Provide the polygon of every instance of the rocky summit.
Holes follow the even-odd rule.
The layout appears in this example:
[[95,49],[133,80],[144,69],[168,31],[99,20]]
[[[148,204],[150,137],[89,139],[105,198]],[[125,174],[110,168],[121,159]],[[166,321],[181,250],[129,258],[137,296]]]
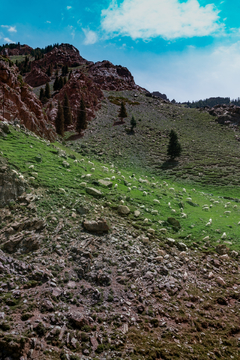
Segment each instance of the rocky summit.
[[[84,59],[76,48],[66,43],[42,49],[30,49],[26,46],[17,45],[5,50],[0,61],[0,306],[0,360],[111,360],[240,359],[240,255],[240,234],[239,179],[237,128],[220,123],[219,118],[224,109],[231,114],[239,112],[223,106],[214,108],[215,114],[188,108],[180,104],[172,103],[159,92],[151,94],[136,84],[128,68],[105,61],[94,63]],[[55,121],[59,110],[59,103],[71,110],[72,122],[64,125],[64,137],[56,133]],[[182,147],[182,154],[172,159],[167,158],[170,129],[175,129]],[[86,107],[82,109],[87,118],[87,126],[79,132],[75,130],[83,98]],[[14,56],[23,56],[22,62],[16,63]],[[61,87],[57,87],[56,82],[61,77]],[[121,107],[125,107],[125,113],[119,115]],[[69,105],[65,103],[67,94]]]

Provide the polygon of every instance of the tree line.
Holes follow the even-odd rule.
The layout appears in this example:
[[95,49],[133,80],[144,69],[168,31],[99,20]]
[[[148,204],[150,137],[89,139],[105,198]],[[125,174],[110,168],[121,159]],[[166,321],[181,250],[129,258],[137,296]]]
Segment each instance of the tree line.
[[234,99],[231,100],[230,97],[213,97],[203,100],[196,101],[188,102],[190,101],[182,103],[188,106],[186,107],[193,108],[199,108],[207,106],[209,107],[213,107],[216,105],[223,105],[223,104],[227,105],[231,105],[231,104],[235,105],[240,106],[240,98]]

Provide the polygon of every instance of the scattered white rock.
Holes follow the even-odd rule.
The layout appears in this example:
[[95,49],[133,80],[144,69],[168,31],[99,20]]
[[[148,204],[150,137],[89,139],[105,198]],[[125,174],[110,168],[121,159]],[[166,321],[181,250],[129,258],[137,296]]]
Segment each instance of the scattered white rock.
[[209,272],[208,277],[210,279],[214,278],[214,276],[213,272]]
[[187,214],[183,212],[181,214],[182,219],[183,218],[187,218]]
[[213,225],[212,224],[212,220],[211,217],[206,225],[207,226]]
[[59,188],[59,191],[63,193],[66,193],[65,189],[61,188]]
[[226,285],[226,283],[223,278],[219,277],[218,278],[217,276],[216,281],[219,285],[224,286]]

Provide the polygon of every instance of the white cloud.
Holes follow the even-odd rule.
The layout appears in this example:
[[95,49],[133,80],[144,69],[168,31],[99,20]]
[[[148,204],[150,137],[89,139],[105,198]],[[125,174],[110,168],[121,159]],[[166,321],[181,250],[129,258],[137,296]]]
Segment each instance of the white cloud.
[[17,32],[16,27],[14,26],[10,26],[8,29],[9,32]]
[[145,40],[159,36],[169,40],[183,37],[204,36],[212,34],[221,30],[223,26],[218,23],[219,18],[218,14],[219,12],[213,4],[201,6],[197,0],[188,0],[181,3],[177,0],[124,0],[119,6],[116,0],[113,0],[108,9],[102,10],[102,20],[101,24],[106,33],[112,36],[120,35],[129,36],[133,39],[141,38]]
[[68,10],[72,9],[72,6],[68,6],[66,7],[67,9]]
[[4,37],[4,41],[8,43],[16,43],[10,39],[6,37],[5,39]]
[[2,28],[6,28],[9,32],[14,33],[12,32],[17,32],[16,27],[16,26],[2,25],[1,26]]
[[83,29],[85,36],[84,44],[87,45],[91,45],[97,42],[98,38],[97,34],[94,31],[86,29],[83,28]]
[[51,24],[51,21],[46,21],[46,23]]

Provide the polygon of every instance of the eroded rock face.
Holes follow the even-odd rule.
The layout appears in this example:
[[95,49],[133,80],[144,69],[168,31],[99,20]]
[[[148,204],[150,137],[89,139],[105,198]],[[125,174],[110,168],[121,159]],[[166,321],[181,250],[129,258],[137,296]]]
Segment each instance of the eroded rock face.
[[45,84],[48,82],[50,82],[50,79],[48,75],[39,69],[38,68],[34,68],[25,78],[25,82],[28,84],[33,87],[37,87]]
[[99,85],[95,84],[92,79],[88,77],[79,70],[72,74],[71,79],[63,87],[59,93],[56,93],[53,97],[52,102],[53,108],[47,110],[47,114],[49,118],[53,121],[55,120],[57,113],[57,106],[58,100],[62,103],[64,100],[65,92],[68,96],[69,100],[72,110],[73,122],[75,122],[77,117],[77,109],[79,109],[81,100],[83,98],[85,102],[87,114],[89,120],[95,116],[95,111],[102,107],[100,102],[104,95]]
[[0,120],[6,120],[11,121],[18,119],[26,128],[40,136],[54,142],[56,135],[55,129],[48,121],[42,110],[42,105],[30,87],[24,84],[18,73],[18,69],[15,65],[10,67],[8,62],[2,59],[0,62],[0,86],[2,90],[0,93],[0,103],[3,103],[3,97],[4,99],[4,119],[3,116],[3,111],[0,112]]
[[47,69],[49,65],[57,64],[60,65],[67,65],[70,67],[74,67],[78,66],[82,64],[86,64],[87,62],[80,54],[78,49],[73,46],[69,44],[62,44],[57,48],[56,46],[52,51],[45,54],[44,58],[36,61],[33,61],[32,66],[33,68],[37,67],[38,68],[43,68]]
[[106,90],[114,90],[118,91],[123,90],[127,90],[140,89],[135,83],[134,79],[132,75],[128,69],[119,65],[115,66],[111,62],[107,61],[103,61],[101,62],[97,62],[89,66],[89,70],[90,76],[96,84],[100,85],[101,89]]

